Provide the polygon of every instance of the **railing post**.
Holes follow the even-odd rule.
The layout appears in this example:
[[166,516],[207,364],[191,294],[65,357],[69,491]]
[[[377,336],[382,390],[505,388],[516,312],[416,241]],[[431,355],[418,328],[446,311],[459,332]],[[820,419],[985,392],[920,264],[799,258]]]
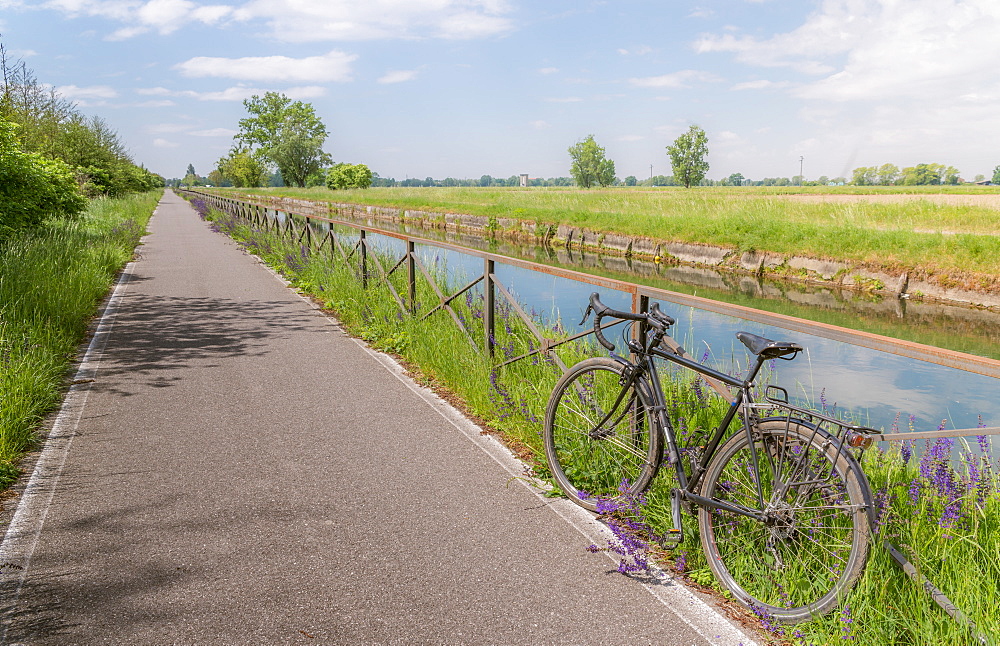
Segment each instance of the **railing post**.
[[[640,295],[633,293],[633,311],[640,313],[646,313],[649,309],[649,297],[645,295]],[[643,321],[638,325],[633,327],[632,331],[633,339],[643,344],[648,328],[647,322]]]
[[415,255],[415,243],[411,240],[407,240],[407,267],[408,297],[411,314],[415,314],[417,309],[416,302],[416,278]]
[[367,289],[368,282],[367,259],[368,249],[366,239],[366,232],[364,229],[360,229],[360,240],[359,244],[360,258],[360,267],[363,289]]
[[493,277],[495,266],[493,259],[486,258],[484,261],[484,301],[483,310],[484,332],[485,337],[484,342],[484,348],[489,358],[492,359],[494,355],[495,335],[495,289]]

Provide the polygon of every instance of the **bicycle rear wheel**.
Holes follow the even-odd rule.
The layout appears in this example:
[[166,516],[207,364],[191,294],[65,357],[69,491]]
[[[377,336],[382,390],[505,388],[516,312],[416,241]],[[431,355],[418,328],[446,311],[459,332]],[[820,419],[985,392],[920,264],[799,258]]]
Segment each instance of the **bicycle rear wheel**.
[[[761,615],[768,615],[788,623],[797,623],[827,613],[841,602],[864,568],[867,559],[870,532],[860,475],[828,435],[796,422],[773,420],[760,422],[753,430],[753,449],[742,431],[721,446],[707,467],[702,495],[764,513],[764,522],[730,511],[699,508],[699,526],[703,547],[714,575],[739,601]],[[763,505],[759,501],[754,472],[759,474]]]
[[586,360],[574,365],[556,384],[547,407],[544,428],[544,444],[548,465],[559,487],[574,503],[595,512],[599,499],[613,499],[625,494],[634,494],[645,490],[656,473],[662,453],[662,435],[656,423],[645,382],[634,383],[624,390],[623,365],[609,358],[600,357]]

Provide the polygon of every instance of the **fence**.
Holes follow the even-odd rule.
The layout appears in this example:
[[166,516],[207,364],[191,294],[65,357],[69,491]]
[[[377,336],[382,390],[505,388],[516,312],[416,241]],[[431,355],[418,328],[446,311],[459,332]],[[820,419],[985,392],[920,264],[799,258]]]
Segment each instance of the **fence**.
[[[501,264],[623,292],[630,296],[632,312],[647,312],[651,301],[663,301],[717,313],[996,378],[1000,378],[1000,361],[737,305],[537,263],[342,220],[305,213],[202,191],[186,191],[216,209],[236,215],[263,229],[281,234],[318,251],[328,246],[330,253],[348,263],[354,263],[363,283],[378,279],[386,286],[401,311],[416,315],[417,276],[422,274],[440,301],[421,316],[427,318],[441,311],[447,312],[472,345],[493,357],[498,296],[505,300],[537,341],[536,349],[495,364],[499,368],[542,352],[564,371],[566,367],[553,349],[591,334],[590,330],[558,340],[547,338],[496,274],[496,265]],[[453,251],[482,260],[482,273],[450,295],[445,293],[421,261],[415,250],[418,245]],[[484,291],[484,337],[478,341],[451,306],[452,302],[481,283]],[[916,582],[955,620],[974,629],[974,625],[888,541],[884,546],[909,577]],[[1000,428],[968,428],[964,429],[880,434],[871,436],[878,440],[920,439],[942,437],[965,437],[1000,434]],[[391,266],[386,267],[372,248],[368,237],[371,233],[396,239],[403,243],[405,251]],[[358,230],[358,242],[348,248],[335,235],[334,226]],[[405,271],[405,293],[400,293],[389,279],[398,271]],[[731,400],[732,396],[726,385],[705,379],[722,397]],[[668,337],[666,341],[674,351],[683,354],[684,350]]]

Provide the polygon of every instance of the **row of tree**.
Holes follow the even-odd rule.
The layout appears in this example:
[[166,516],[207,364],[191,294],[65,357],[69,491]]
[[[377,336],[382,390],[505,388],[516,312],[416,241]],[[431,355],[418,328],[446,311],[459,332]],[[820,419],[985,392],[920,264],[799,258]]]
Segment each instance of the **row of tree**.
[[23,61],[10,61],[0,42],[0,228],[7,231],[32,225],[52,216],[72,216],[84,208],[87,197],[116,196],[163,186],[163,178],[135,164],[116,132],[100,118],[86,116],[70,101],[62,97],[50,86],[40,83]]
[[[332,189],[400,186],[404,187],[521,186],[521,177],[497,178],[485,174],[478,180],[447,177],[443,180],[408,178],[402,181],[380,177],[362,164],[340,164],[330,167],[331,156],[323,150],[328,131],[311,104],[292,100],[282,94],[268,91],[263,97],[255,96],[243,102],[249,115],[239,121],[239,131],[227,156],[220,159],[205,183],[243,187],[274,185],[313,186],[326,185]],[[894,185],[958,184],[962,181],[956,168],[939,164],[925,163],[901,169],[892,164],[856,168],[851,179],[821,177],[814,181],[805,181],[802,176],[749,180],[738,172],[720,180],[708,180],[708,136],[698,125],[692,125],[666,148],[673,174],[669,176],[660,175],[641,181],[633,175],[619,180],[615,174],[615,164],[590,134],[569,148],[571,178],[530,179],[528,186],[559,186],[574,185],[584,188],[601,186],[757,186],[852,184],[857,186]],[[199,183],[190,166],[184,183]],[[994,179],[1000,180],[999,166]]]

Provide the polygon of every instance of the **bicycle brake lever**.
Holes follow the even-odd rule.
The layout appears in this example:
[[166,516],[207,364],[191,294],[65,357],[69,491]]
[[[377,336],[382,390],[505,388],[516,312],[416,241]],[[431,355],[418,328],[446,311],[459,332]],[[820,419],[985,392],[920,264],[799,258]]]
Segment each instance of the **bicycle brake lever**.
[[593,310],[593,306],[592,305],[588,305],[583,318],[580,323],[581,326],[586,322],[590,315]]

